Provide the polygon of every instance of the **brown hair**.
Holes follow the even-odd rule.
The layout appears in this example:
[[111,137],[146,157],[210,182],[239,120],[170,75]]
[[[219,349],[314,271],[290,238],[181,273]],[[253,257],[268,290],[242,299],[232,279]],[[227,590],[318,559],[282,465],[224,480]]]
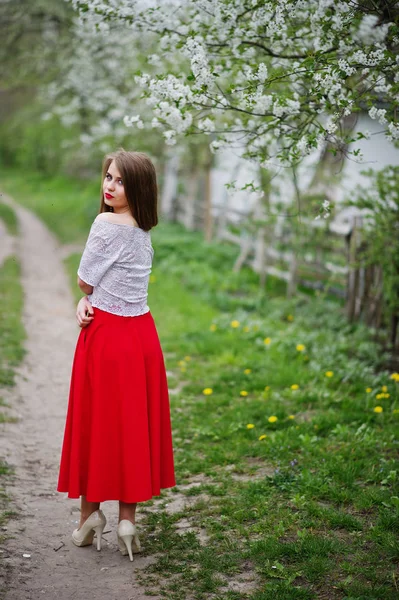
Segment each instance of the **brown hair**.
[[108,169],[113,159],[121,175],[128,204],[132,215],[141,229],[148,231],[158,223],[157,209],[158,195],[155,167],[150,159],[145,153],[141,152],[125,151],[122,147],[115,152],[106,155],[103,160],[101,188],[100,213],[105,212],[111,212],[114,210],[104,202],[103,190],[103,182]]

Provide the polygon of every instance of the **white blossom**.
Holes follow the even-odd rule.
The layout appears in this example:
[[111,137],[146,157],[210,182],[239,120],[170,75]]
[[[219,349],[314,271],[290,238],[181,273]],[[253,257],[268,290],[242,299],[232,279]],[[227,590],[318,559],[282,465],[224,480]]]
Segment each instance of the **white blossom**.
[[355,34],[356,39],[360,41],[365,42],[369,44],[375,42],[382,42],[385,38],[387,34],[389,26],[388,24],[378,25],[379,18],[377,15],[369,14],[363,17],[357,30]]
[[264,63],[260,63],[258,67],[257,76],[258,80],[262,83],[264,83],[266,80],[268,76],[268,70],[265,64]]
[[175,138],[176,132],[172,130],[168,130],[163,132],[163,135],[165,139],[165,143],[168,145],[175,145],[176,143],[176,136]]
[[213,132],[215,129],[215,124],[211,119],[207,118],[198,122],[198,126],[202,131],[207,132]]
[[387,120],[385,116],[386,114],[386,109],[377,109],[374,105],[368,112],[369,115],[371,119],[375,119],[377,120],[382,124],[388,123],[387,122]]
[[391,122],[388,125],[388,131],[390,132],[390,136],[388,136],[391,140],[395,140],[399,139],[399,124]]
[[143,129],[144,125],[139,115],[134,116],[130,117],[126,115],[125,115],[123,119],[123,121],[126,127],[132,127],[134,123],[139,129]]

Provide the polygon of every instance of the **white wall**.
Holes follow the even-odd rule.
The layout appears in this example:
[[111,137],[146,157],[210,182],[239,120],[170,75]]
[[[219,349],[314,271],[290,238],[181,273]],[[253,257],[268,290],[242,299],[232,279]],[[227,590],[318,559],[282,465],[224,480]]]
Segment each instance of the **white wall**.
[[[381,132],[383,127],[365,114],[360,116],[354,131],[370,131],[371,137],[367,140],[361,140],[352,146],[360,149],[363,155],[363,159],[346,159],[342,171],[342,184],[337,191],[336,198],[338,203],[359,184],[367,182],[367,178],[361,175],[361,171],[371,168],[378,170],[389,164],[399,165],[399,151]],[[224,184],[237,179],[237,188],[252,180],[258,183],[258,175],[256,170],[249,162],[242,159],[239,150],[234,150],[224,150],[216,154],[216,167],[211,172],[212,200],[213,206],[226,205],[227,201],[227,192]],[[278,200],[286,204],[290,204],[295,194],[291,173],[285,168],[276,169],[272,184],[277,188],[272,194],[272,201]],[[247,190],[231,194],[229,206],[241,211],[249,212],[257,198]],[[298,171],[298,181],[300,190],[304,192],[312,179],[312,166],[317,162],[317,153],[307,157]],[[213,212],[217,214],[218,208]],[[349,213],[353,212],[350,208]]]

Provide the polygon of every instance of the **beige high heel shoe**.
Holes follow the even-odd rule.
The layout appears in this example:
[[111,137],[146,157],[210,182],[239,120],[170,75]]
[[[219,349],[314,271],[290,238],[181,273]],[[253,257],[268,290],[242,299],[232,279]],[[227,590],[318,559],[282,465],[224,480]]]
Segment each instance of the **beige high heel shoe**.
[[92,544],[95,532],[97,537],[97,550],[101,551],[101,544],[102,534],[106,524],[106,518],[102,510],[98,509],[89,516],[80,528],[75,529],[72,534],[72,540],[75,545],[80,546],[84,546]]
[[119,548],[123,556],[124,555],[129,554],[130,561],[133,561],[133,553],[137,553],[141,552],[141,545],[137,533],[136,526],[130,521],[126,519],[122,519],[119,523],[117,533]]

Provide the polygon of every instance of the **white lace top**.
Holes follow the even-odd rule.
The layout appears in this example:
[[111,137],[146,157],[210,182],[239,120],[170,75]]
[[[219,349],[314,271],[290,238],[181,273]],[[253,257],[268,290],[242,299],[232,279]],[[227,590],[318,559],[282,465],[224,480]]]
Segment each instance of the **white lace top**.
[[81,280],[94,287],[93,293],[87,296],[92,306],[111,313],[123,316],[137,316],[150,311],[147,302],[149,277],[151,270],[154,251],[152,246],[150,233],[132,225],[115,223],[108,221],[97,219],[92,224],[90,231],[77,273]]

